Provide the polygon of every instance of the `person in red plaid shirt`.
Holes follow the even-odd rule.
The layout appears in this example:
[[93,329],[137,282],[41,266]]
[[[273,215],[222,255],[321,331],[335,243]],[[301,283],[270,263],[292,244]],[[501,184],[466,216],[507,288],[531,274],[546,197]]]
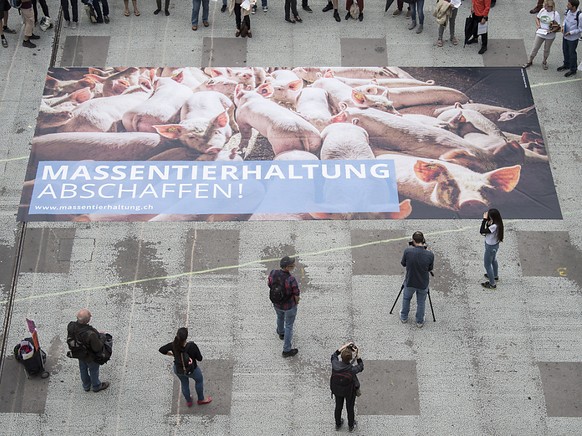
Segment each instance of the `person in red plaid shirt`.
[[281,270],[272,270],[269,275],[268,280],[269,289],[273,284],[275,280],[284,283],[286,299],[280,303],[272,303],[277,316],[277,324],[276,331],[280,339],[284,341],[282,356],[287,357],[295,356],[298,352],[298,348],[292,348],[293,326],[297,312],[297,308],[300,298],[300,290],[296,279],[291,275],[291,271],[295,268],[295,259],[285,255],[280,261]]

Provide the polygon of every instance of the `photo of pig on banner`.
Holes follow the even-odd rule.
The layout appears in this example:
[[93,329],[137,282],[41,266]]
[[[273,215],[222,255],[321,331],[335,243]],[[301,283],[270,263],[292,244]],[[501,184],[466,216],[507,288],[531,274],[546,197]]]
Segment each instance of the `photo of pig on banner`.
[[562,219],[548,157],[526,73],[518,68],[400,68],[396,67],[192,68],[111,67],[107,68],[53,68],[48,71],[18,215],[19,221],[209,221],[446,218],[476,218],[493,205],[504,210],[506,218]]

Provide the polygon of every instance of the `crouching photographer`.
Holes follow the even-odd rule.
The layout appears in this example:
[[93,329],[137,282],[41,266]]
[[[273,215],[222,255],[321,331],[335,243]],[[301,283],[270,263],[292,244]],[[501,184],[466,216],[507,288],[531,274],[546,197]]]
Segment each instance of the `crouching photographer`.
[[360,395],[360,384],[356,374],[363,371],[364,367],[363,361],[360,357],[358,348],[352,341],[345,344],[337,350],[331,356],[332,373],[330,379],[330,388],[333,396],[335,396],[336,403],[334,416],[337,430],[341,428],[344,421],[341,416],[345,399],[348,420],[348,428],[351,433],[357,424],[355,420],[355,403],[356,397]]
[[406,268],[402,306],[400,317],[402,323],[407,323],[411,299],[415,293],[417,300],[416,323],[418,328],[422,328],[424,324],[425,303],[428,294],[429,282],[429,273],[433,270],[434,258],[434,254],[428,250],[424,236],[422,232],[418,231],[412,235],[412,239],[409,243],[410,247],[405,248],[401,262],[401,265]]

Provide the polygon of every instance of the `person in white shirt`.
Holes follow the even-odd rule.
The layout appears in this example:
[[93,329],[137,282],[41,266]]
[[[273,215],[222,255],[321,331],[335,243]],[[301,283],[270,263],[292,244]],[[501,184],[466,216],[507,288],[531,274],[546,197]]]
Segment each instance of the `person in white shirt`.
[[542,44],[544,45],[543,58],[542,65],[544,70],[548,69],[547,61],[550,51],[550,49],[555,39],[556,33],[561,30],[559,23],[561,22],[559,13],[555,9],[555,5],[554,0],[545,0],[542,8],[538,13],[535,19],[536,23],[536,32],[533,47],[528,59],[527,63],[523,65],[523,68],[527,68],[531,66]]

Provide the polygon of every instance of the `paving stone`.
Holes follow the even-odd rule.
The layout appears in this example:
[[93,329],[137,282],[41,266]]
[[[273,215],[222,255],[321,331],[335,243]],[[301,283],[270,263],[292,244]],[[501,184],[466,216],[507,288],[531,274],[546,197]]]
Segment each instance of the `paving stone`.
[[538,366],[540,371],[544,395],[547,411],[547,416],[552,417],[582,417],[582,386],[580,382],[582,379],[582,362],[538,362]]
[[24,366],[17,361],[13,356],[11,346],[10,349],[9,357],[5,358],[0,386],[0,413],[28,413],[41,414],[45,413],[45,408],[49,383],[47,379],[41,379],[39,376],[28,379]]
[[63,52],[61,59],[60,66],[64,67],[71,66],[102,66],[107,65],[107,57],[109,49],[110,36],[66,36]]
[[[402,240],[405,236],[402,231],[374,230],[351,230],[351,237],[353,268],[353,275],[399,275],[403,273],[403,269],[400,263],[403,251],[407,245],[407,240]],[[356,247],[370,242],[395,239],[397,241],[367,245],[364,247]]]
[[[185,266],[185,271],[202,271],[212,268],[229,267],[239,265],[239,236],[240,232],[237,230],[229,230],[219,229],[217,230],[192,230],[188,232],[186,239]],[[209,272],[212,274],[221,274],[238,275],[238,267]]]
[[210,396],[214,399],[210,404],[204,405],[197,405],[193,379],[190,380],[190,386],[191,394],[195,400],[194,405],[190,408],[187,407],[181,391],[181,385],[178,378],[174,377],[171,414],[206,415],[204,416],[225,415],[230,415],[232,396],[233,361],[229,360],[208,360],[204,359],[201,368],[204,380],[204,396]]
[[527,54],[523,39],[488,39],[488,50],[483,55],[483,60],[484,66],[489,67],[519,66],[523,64],[527,61]]
[[70,264],[72,249],[76,229],[39,228],[30,228],[26,231],[23,249],[23,255],[20,269],[21,273],[27,273],[31,272],[40,273],[68,273],[70,268]]
[[247,52],[247,38],[214,38],[204,37],[203,44],[202,58],[201,62],[203,66],[226,67],[241,67],[246,66]]
[[418,380],[417,381],[416,361],[398,360],[364,360],[365,370],[358,375],[361,385],[362,394],[357,400],[357,415],[420,415]]
[[372,38],[340,38],[341,50],[341,66],[383,66],[388,64],[387,57],[386,41],[384,38],[380,39]]

